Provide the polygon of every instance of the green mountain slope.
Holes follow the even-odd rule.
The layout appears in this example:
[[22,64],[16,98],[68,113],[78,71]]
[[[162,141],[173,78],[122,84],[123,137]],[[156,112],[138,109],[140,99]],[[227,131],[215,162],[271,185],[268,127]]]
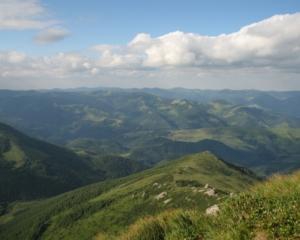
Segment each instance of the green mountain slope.
[[[115,238],[121,240],[151,240],[158,239],[165,240],[170,239],[174,240],[189,239],[194,240],[198,239],[209,240],[239,240],[243,239],[252,240],[276,240],[280,239],[289,240],[294,240],[299,239],[300,235],[300,186],[300,172],[287,176],[277,176],[273,177],[266,182],[258,185],[250,190],[233,197],[220,204],[218,214],[208,216],[197,211],[187,211],[181,210],[173,211],[169,211],[155,217],[150,217],[140,220],[135,224],[131,226],[128,232]],[[104,240],[104,236],[99,235],[98,240]]]
[[18,200],[27,200],[52,196],[96,181],[121,177],[143,170],[146,167],[141,163],[124,157],[112,155],[108,155],[101,147],[95,157],[93,154],[76,154],[69,150],[29,137],[7,125],[0,123],[0,203]]
[[101,179],[101,174],[100,176],[92,169],[78,156],[70,151],[60,147],[31,138],[4,124],[0,124],[0,202],[19,200],[25,200],[49,196],[63,192],[91,182],[97,180]]
[[245,170],[226,163],[218,159],[208,151],[200,154],[189,155],[181,159],[165,163],[152,169],[121,179],[92,185],[42,201],[23,204],[17,204],[3,207],[4,214],[0,217],[0,238],[11,239],[81,239],[91,239],[95,236],[105,235],[111,238],[125,229],[139,218],[149,214],[154,215],[169,209],[183,208],[188,209],[197,209],[202,212],[208,207],[225,199],[231,194],[244,190],[257,181],[253,175]]

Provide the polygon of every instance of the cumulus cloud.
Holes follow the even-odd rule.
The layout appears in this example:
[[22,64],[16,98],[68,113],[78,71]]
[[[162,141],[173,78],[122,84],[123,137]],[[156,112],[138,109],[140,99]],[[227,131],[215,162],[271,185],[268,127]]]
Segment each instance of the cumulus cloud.
[[0,0],[0,29],[12,29],[16,30],[35,29],[41,29],[57,22],[56,20],[45,18],[45,16],[47,13],[45,9],[38,0]]
[[36,35],[34,39],[35,41],[36,42],[40,44],[47,44],[57,42],[63,40],[70,35],[70,32],[67,30],[63,28],[57,27],[49,28],[42,31]]
[[[178,86],[208,88],[249,88],[278,89],[300,89],[300,27],[300,13],[277,15],[265,20],[243,27],[237,32],[215,36],[206,36],[194,33],[173,32],[157,37],[153,37],[146,33],[140,33],[125,45],[114,46],[101,44],[91,47],[89,52],[84,53],[60,53],[50,56],[33,57],[16,51],[0,51],[0,87],[7,86],[28,86],[34,82],[35,86],[62,87],[72,87],[75,81],[78,86],[100,83],[112,86],[129,86],[133,87],[148,86],[154,86],[171,87]],[[50,27],[40,33],[35,40],[39,42],[48,43],[63,39],[67,34],[64,30]]]
[[265,20],[243,27],[237,32],[215,36],[205,36],[193,33],[186,33],[178,31],[154,38],[147,34],[143,33],[139,34],[130,42],[125,46],[115,46],[99,45],[94,47],[100,54],[99,64],[105,67],[161,68],[166,67],[198,67],[202,68],[221,67],[285,67],[298,69],[300,61],[300,13],[293,14],[277,15]]

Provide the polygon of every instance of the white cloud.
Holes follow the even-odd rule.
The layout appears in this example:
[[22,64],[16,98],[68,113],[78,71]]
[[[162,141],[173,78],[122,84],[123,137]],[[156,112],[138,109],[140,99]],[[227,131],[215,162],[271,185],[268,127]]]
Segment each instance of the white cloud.
[[207,36],[191,33],[186,33],[178,31],[154,38],[147,34],[143,33],[137,35],[128,45],[115,47],[111,46],[103,45],[96,46],[95,49],[99,51],[101,56],[99,62],[104,67],[138,67],[143,68],[148,67],[152,68],[175,67],[235,67],[243,66],[250,67],[290,67],[297,70],[300,62],[300,13],[295,14],[277,15],[263,21],[252,24],[244,27],[237,32],[229,34],[224,34],[217,36]]
[[56,42],[65,39],[71,33],[66,29],[59,26],[60,22],[49,15],[47,9],[41,4],[40,0],[0,0],[0,30],[26,30],[31,29],[40,30],[40,32],[34,37],[34,41],[40,44],[44,44]]
[[12,52],[1,53],[3,54],[0,53],[0,61],[2,61],[6,62],[10,64],[18,64],[25,60],[26,59],[26,55],[27,54],[14,51],[10,51]]
[[67,30],[63,28],[59,27],[52,27],[54,28],[49,28],[42,31],[36,35],[34,39],[35,41],[36,42],[40,44],[47,44],[52,43],[63,40],[64,39],[70,35],[70,32]]
[[59,53],[53,56],[35,57],[31,57],[23,53],[14,51],[12,52],[0,52],[0,75],[7,77],[18,77],[22,78],[31,77],[45,77],[54,76],[59,79],[60,78],[77,77],[81,74],[90,75],[95,74],[96,68],[91,66],[95,66],[95,64],[89,59],[76,53]]
[[[102,44],[92,47],[92,52],[82,53],[59,53],[52,56],[33,57],[20,52],[12,51],[0,52],[0,88],[9,87],[59,87],[90,86],[100,84],[114,86],[140,87],[145,86],[176,87],[174,86],[208,88],[242,88],[279,89],[300,89],[300,13],[274,16],[270,18],[244,27],[234,33],[215,36],[205,36],[193,33],[173,32],[157,37],[152,37],[146,33],[140,33],[127,44],[116,46]],[[50,42],[64,38],[64,32],[49,31],[49,29],[44,32],[41,42]]]
[[47,16],[47,12],[43,6],[42,6],[38,0],[0,0],[0,29],[12,29],[16,30],[35,29],[41,29],[51,25],[58,22],[57,21],[49,18],[44,17]]

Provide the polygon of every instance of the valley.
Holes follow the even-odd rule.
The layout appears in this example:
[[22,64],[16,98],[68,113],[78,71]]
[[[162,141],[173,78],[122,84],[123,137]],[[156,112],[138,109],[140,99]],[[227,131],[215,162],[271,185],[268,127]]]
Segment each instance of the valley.
[[[184,99],[150,93],[148,89],[135,90],[105,89],[90,91],[0,91],[0,121],[5,123],[0,125],[0,169],[1,173],[0,192],[0,238],[9,240],[20,239],[95,239],[99,240],[118,239],[182,239],[185,235],[189,240],[201,235],[206,239],[219,239],[209,230],[220,225],[219,231],[228,231],[227,226],[218,222],[223,216],[222,208],[227,214],[224,224],[236,217],[230,210],[240,208],[235,202],[246,197],[246,203],[254,197],[260,200],[262,196],[252,193],[252,188],[259,189],[265,180],[275,173],[288,174],[300,169],[300,119],[295,115],[257,105],[255,92],[251,101],[227,97],[204,101],[197,99]],[[235,239],[257,233],[251,227],[242,225],[233,232],[228,232],[228,239],[235,234],[240,234]],[[212,221],[205,214],[208,209],[216,206],[222,210],[219,217]],[[184,222],[188,220],[187,233],[182,228]],[[211,92],[206,92],[203,97],[209,99]],[[235,211],[250,211],[248,204],[244,209]],[[173,91],[174,96],[178,97],[177,89]],[[266,228],[272,235],[275,230]],[[279,201],[275,195],[274,202]]]

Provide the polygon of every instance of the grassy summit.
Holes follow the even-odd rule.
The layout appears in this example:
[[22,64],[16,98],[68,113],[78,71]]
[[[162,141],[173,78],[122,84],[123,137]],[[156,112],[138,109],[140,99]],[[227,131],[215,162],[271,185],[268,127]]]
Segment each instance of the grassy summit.
[[[179,210],[171,211],[167,211],[156,217],[150,217],[140,220],[129,228],[128,232],[117,238],[124,240],[152,240],[157,239],[162,240],[166,239],[179,240],[183,239],[192,240],[238,240],[242,239],[267,240],[283,239],[285,240],[300,239],[300,172],[287,176],[277,176],[273,177],[265,183],[261,183],[246,192],[233,197],[220,204],[220,210],[216,216],[208,216],[196,210],[190,211]],[[104,238],[99,235],[99,240]]]
[[0,218],[0,238],[12,239],[91,239],[96,236],[117,236],[125,230],[138,219],[150,215],[156,215],[169,209],[196,209],[201,212],[212,205],[221,203],[232,193],[236,193],[246,189],[257,181],[254,176],[243,169],[228,164],[219,159],[209,152],[204,152],[199,154],[190,155],[174,161],[162,163],[161,165],[149,170],[123,178],[107,182],[95,184],[42,201],[25,204],[17,204],[9,206],[2,212],[6,212]]

